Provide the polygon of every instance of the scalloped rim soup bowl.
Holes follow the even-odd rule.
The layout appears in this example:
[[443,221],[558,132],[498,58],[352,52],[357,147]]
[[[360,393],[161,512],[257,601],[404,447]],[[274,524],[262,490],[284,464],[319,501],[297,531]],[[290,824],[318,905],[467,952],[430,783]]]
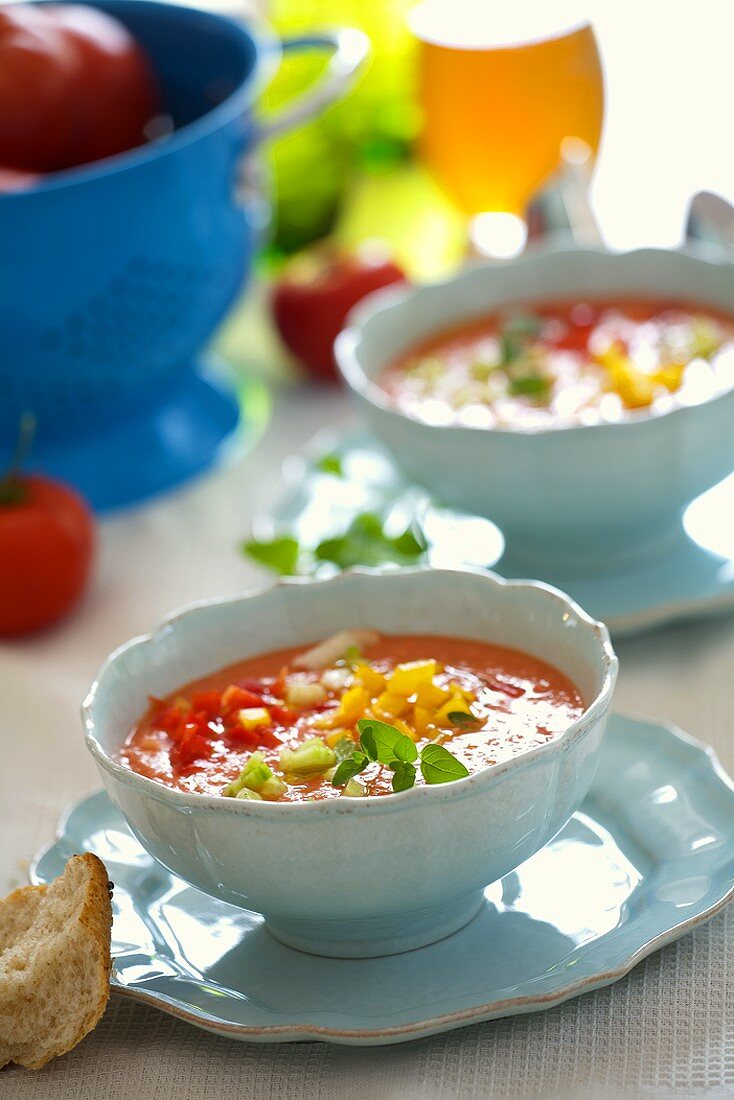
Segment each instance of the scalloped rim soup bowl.
[[708,261],[687,253],[650,249],[622,254],[583,250],[538,250],[511,262],[473,265],[443,283],[377,292],[355,309],[335,345],[336,359],[368,428],[389,450],[400,467],[444,504],[487,516],[498,524],[507,540],[502,572],[564,579],[575,574],[615,571],[629,562],[653,556],[682,534],[682,513],[692,500],[728,475],[734,467],[734,388],[725,388],[697,404],[677,404],[666,412],[632,412],[617,422],[559,425],[546,428],[478,427],[426,423],[399,411],[376,380],[386,366],[429,337],[507,305],[636,298],[679,301],[732,314],[734,307],[734,264]]
[[[285,581],[253,594],[194,605],[169,618],[153,634],[132,640],[108,657],[82,708],[87,742],[108,792],[145,848],[170,871],[217,898],[264,914],[269,930],[284,943],[317,954],[355,958],[391,954],[428,944],[462,927],[482,907],[484,887],[529,858],[555,835],[581,803],[593,778],[616,679],[617,663],[606,630],[560,592],[535,582],[508,582],[488,573],[417,568],[383,573],[357,570],[322,581]],[[253,801],[182,792],[143,776],[118,763],[117,756],[132,724],[146,708],[149,695],[164,696],[190,680],[242,659],[289,645],[301,645],[354,626],[369,627],[386,634],[415,633],[469,638],[514,648],[550,661],[575,682],[586,708],[557,738],[457,781],[380,796],[291,803]]]

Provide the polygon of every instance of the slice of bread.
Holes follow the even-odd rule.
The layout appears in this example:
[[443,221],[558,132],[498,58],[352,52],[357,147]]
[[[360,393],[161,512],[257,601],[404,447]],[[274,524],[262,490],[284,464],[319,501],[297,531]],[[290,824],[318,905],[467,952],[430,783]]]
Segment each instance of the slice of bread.
[[63,874],[50,885],[20,887],[0,902],[0,1068],[11,1061],[35,1070],[71,1049],[97,1024],[105,1009],[109,996],[111,923],[111,885],[104,865],[95,855],[88,853],[69,858]]

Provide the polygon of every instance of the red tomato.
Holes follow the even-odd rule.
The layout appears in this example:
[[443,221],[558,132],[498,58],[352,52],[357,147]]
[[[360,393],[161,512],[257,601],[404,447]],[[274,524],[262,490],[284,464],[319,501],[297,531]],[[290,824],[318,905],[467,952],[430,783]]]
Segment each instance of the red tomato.
[[91,515],[85,502],[69,487],[43,477],[20,475],[0,481],[0,636],[6,637],[26,634],[52,624],[68,612],[80,597],[89,576],[94,544],[94,529]]
[[161,107],[150,63],[123,24],[100,10],[80,5],[11,5],[0,7],[0,165],[33,172],[53,171],[93,161],[130,149],[145,142],[145,126]]
[[383,256],[371,258],[367,250],[357,254],[336,253],[330,249],[315,249],[292,261],[271,293],[271,308],[276,326],[283,342],[296,358],[316,376],[332,380],[339,378],[333,352],[334,340],[343,327],[348,313],[360,300],[373,291],[406,279],[403,271],[393,262]]

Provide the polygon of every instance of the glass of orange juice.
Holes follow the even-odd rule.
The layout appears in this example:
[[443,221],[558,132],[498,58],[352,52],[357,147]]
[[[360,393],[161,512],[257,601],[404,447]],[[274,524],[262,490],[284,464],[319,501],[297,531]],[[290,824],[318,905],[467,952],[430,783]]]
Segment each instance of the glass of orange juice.
[[423,161],[453,202],[471,218],[470,235],[480,251],[509,255],[523,246],[525,233],[523,216],[532,197],[557,168],[565,138],[583,141],[595,156],[600,141],[604,109],[604,83],[594,29],[578,8],[558,1],[541,3],[524,0],[500,3],[490,0],[425,0],[410,13],[410,25],[418,41],[418,81],[423,120],[420,148]]

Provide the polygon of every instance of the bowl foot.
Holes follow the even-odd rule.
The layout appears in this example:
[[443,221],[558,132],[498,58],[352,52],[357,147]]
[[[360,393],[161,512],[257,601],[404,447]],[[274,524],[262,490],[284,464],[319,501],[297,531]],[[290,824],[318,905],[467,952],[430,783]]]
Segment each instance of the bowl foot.
[[569,581],[580,578],[600,578],[622,574],[669,555],[687,541],[681,519],[677,516],[672,523],[658,530],[643,533],[637,541],[627,540],[616,547],[611,540],[585,545],[580,540],[567,546],[555,545],[548,541],[530,542],[507,533],[504,553],[494,568],[504,576],[511,578],[539,577],[546,582],[561,588]]
[[172,489],[219,463],[238,456],[247,444],[259,437],[259,430],[266,421],[267,400],[259,383],[244,385],[240,392],[208,363],[185,371],[179,383],[160,403],[133,412],[116,422],[105,425],[104,430],[86,432],[71,438],[40,440],[34,449],[29,468],[69,483],[78,489],[97,513],[132,505]]
[[484,894],[480,892],[462,896],[442,907],[399,914],[387,917],[376,917],[346,920],[282,919],[266,917],[266,926],[274,937],[288,946],[312,955],[342,958],[365,958],[393,955],[423,947],[442,939],[461,929],[477,914],[484,903]]

